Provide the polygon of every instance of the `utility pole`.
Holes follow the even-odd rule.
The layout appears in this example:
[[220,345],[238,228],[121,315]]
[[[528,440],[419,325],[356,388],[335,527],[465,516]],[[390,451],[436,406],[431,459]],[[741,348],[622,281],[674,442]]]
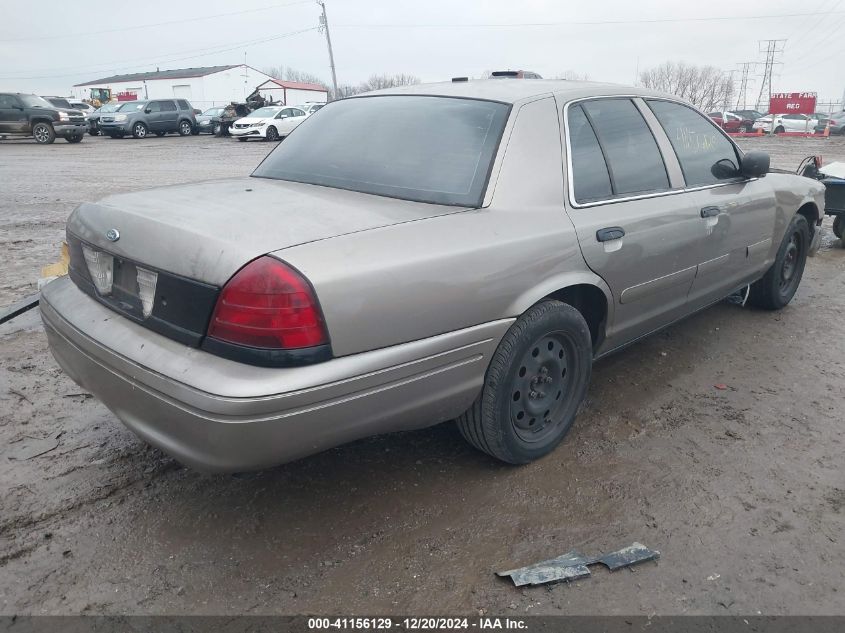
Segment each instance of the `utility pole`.
[[322,11],[320,18],[320,23],[319,30],[325,33],[327,44],[330,64],[332,77],[333,91],[333,98],[337,98],[338,88],[337,83],[335,66],[330,35],[329,26],[327,18],[325,4],[324,0],[316,0]]
[[742,105],[742,109],[745,109],[747,104],[746,99],[750,72],[753,71],[757,64],[757,62],[750,61],[752,62],[744,62],[739,64],[740,70],[740,85],[736,103],[736,109],[740,109],[740,102]]
[[770,40],[762,40],[758,42],[760,52],[766,52],[766,57],[765,66],[762,78],[761,89],[756,104],[756,109],[761,110],[764,99],[767,106],[771,98],[772,86],[771,81],[773,68],[776,63],[776,59],[777,55],[783,53],[786,39],[772,39]]

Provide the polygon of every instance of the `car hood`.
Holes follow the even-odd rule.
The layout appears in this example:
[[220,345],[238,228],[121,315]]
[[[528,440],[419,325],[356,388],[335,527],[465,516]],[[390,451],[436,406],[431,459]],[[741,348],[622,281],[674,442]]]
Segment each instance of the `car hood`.
[[[222,285],[243,265],[261,255],[293,246],[357,232],[458,212],[462,208],[413,202],[318,186],[260,178],[248,177],[158,188],[140,192],[109,196],[96,203],[84,203],[73,212],[68,221],[68,231],[84,241],[124,258],[158,269],[214,285]],[[119,240],[111,242],[105,237],[111,228],[119,231]]]

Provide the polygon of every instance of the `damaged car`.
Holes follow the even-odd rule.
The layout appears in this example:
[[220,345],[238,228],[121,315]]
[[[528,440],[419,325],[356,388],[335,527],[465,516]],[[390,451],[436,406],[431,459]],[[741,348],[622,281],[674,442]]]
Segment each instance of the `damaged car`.
[[770,310],[786,307],[799,287],[807,256],[818,248],[825,188],[813,179],[769,171],[768,155],[742,151],[711,119],[685,101],[644,88],[540,79],[532,81],[484,80],[398,87],[332,102],[292,131],[249,176],[114,195],[79,206],[68,219],[69,275],[44,286],[40,307],[51,351],[67,374],[103,402],[134,433],[194,468],[213,471],[242,471],[270,467],[374,434],[421,428],[455,419],[463,437],[479,450],[510,464],[524,464],[552,452],[571,428],[587,391],[593,362],[745,288],[751,305]]

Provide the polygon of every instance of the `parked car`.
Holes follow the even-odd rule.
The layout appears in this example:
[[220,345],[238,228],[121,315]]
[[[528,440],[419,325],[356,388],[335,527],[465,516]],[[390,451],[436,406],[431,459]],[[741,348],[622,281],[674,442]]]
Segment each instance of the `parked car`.
[[241,141],[245,141],[251,138],[259,138],[271,141],[277,141],[289,134],[302,122],[308,117],[302,109],[289,106],[266,106],[253,111],[246,117],[236,120],[229,130],[229,134]]
[[184,136],[192,134],[197,122],[190,103],[183,99],[158,99],[125,102],[113,113],[103,113],[99,119],[99,128],[102,133],[115,138],[121,138],[129,134],[138,139],[144,138],[150,133],[154,133],[158,136],[163,136],[169,132],[174,132]]
[[94,111],[85,118],[88,126],[88,133],[93,136],[100,135],[99,120],[102,115],[116,112],[123,104],[123,102],[112,102],[103,105]]
[[139,436],[195,468],[238,472],[275,465],[373,434],[426,427],[455,418],[462,435],[475,447],[508,463],[525,463],[549,453],[569,431],[587,390],[594,361],[750,285],[749,303],[770,310],[788,305],[801,280],[807,255],[818,249],[825,188],[816,180],[770,170],[767,154],[743,151],[704,114],[681,100],[646,89],[595,83],[484,80],[392,88],[331,103],[277,146],[250,176],[115,195],[77,207],[67,222],[71,275],[44,286],[40,304],[50,348],[64,370]]
[[220,124],[221,116],[223,115],[224,107],[214,107],[208,109],[201,114],[196,116],[196,126],[195,131],[201,133],[210,133],[216,136],[220,133],[221,126]]
[[829,133],[832,135],[841,135],[845,134],[845,111],[840,111],[819,118],[814,130],[818,134],[823,133],[828,124],[830,125],[830,129]]
[[776,134],[787,132],[812,132],[817,124],[818,120],[807,115],[801,114],[779,114],[774,116],[774,127],[772,124],[772,115],[766,115],[753,122],[753,130],[762,129],[766,131],[772,130]]
[[64,137],[69,143],[76,143],[81,141],[87,128],[84,117],[81,112],[70,108],[59,108],[37,95],[18,93],[0,93],[0,138],[10,136],[33,137],[38,144],[52,144],[57,136]]
[[732,113],[743,118],[744,119],[752,121],[752,122],[763,116],[765,114],[755,110],[745,109],[736,109],[731,111]]
[[81,111],[86,117],[92,114],[96,111],[96,108],[92,105],[86,102],[80,101],[73,101],[69,101],[72,108]]
[[294,107],[303,110],[308,117],[315,112],[319,110],[327,104],[324,102],[307,102],[304,104],[299,104],[292,106]]
[[727,132],[751,132],[754,120],[747,119],[735,113],[726,111],[709,112],[708,116],[718,125]]

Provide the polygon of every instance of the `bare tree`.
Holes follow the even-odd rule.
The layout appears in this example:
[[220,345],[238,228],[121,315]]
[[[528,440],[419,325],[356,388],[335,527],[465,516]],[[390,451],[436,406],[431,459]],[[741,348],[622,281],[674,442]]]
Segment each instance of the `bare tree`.
[[375,90],[400,86],[419,84],[421,79],[413,75],[401,73],[390,75],[385,74],[377,75],[372,75],[361,85],[364,91]]
[[589,75],[585,73],[582,74],[572,70],[566,70],[561,73],[555,75],[554,79],[559,79],[573,81],[589,81],[590,79]]
[[714,66],[696,66],[680,62],[670,62],[640,72],[639,81],[644,87],[669,93],[687,100],[706,111],[722,108],[729,108],[733,100],[734,87],[731,78]]
[[306,83],[311,83],[319,85],[325,88],[329,88],[327,84],[323,79],[316,75],[305,71],[301,71],[290,67],[278,66],[274,67],[265,67],[262,72],[276,79]]

